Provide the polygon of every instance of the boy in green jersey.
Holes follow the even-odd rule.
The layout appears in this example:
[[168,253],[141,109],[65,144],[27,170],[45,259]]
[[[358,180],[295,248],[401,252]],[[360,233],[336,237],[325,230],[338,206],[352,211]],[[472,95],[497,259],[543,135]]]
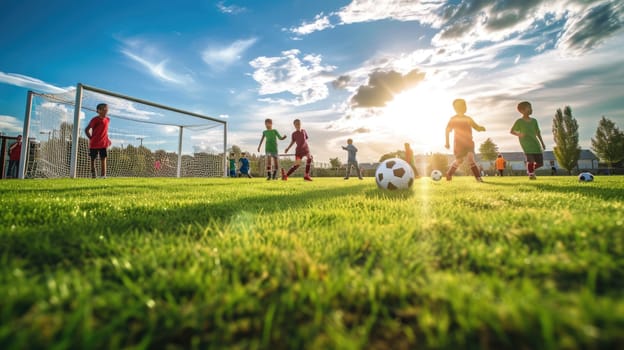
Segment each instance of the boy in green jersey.
[[[258,152],[260,152],[260,148],[264,140],[266,139],[265,147],[266,163],[267,176],[267,180],[277,180],[276,175],[279,164],[278,156],[277,139],[283,140],[287,137],[282,135],[276,130],[272,129],[272,121],[269,117],[265,121],[266,130],[264,130],[258,148]],[[271,159],[273,159],[274,166],[275,167],[271,168]]]
[[529,179],[536,180],[535,170],[543,165],[543,155],[542,151],[545,150],[545,145],[542,139],[537,120],[529,116],[533,113],[531,103],[524,101],[518,104],[517,109],[522,115],[522,117],[516,120],[510,131],[512,135],[518,136],[522,148],[526,159],[527,172]]

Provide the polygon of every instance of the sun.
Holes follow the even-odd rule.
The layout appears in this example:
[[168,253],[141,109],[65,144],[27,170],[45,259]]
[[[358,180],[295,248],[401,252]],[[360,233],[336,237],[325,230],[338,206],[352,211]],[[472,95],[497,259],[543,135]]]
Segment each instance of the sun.
[[409,142],[414,150],[418,153],[440,152],[444,151],[444,133],[449,118],[453,115],[452,102],[454,98],[446,91],[431,84],[424,83],[414,88],[397,95],[387,106],[384,111],[385,119],[390,130],[397,138],[401,137],[405,142]]

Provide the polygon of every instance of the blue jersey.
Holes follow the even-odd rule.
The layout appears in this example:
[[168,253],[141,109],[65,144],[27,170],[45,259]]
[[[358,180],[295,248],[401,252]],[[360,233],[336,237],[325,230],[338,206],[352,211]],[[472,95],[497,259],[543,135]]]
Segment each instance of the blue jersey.
[[240,158],[239,161],[241,170],[242,169],[248,169],[249,167],[249,160],[246,158]]

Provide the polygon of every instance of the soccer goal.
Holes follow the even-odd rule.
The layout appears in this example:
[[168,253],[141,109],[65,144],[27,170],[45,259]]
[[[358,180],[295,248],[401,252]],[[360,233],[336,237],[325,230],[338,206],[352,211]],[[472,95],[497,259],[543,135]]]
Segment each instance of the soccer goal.
[[[75,90],[54,94],[28,92],[23,134],[26,147],[22,147],[19,178],[36,178],[91,177],[88,143],[84,130],[91,118],[95,116],[97,103],[107,103],[110,119],[109,134],[112,144],[108,149],[107,164],[107,177],[226,177],[227,123],[222,120],[84,85],[79,83]],[[99,173],[99,161],[95,161]]]

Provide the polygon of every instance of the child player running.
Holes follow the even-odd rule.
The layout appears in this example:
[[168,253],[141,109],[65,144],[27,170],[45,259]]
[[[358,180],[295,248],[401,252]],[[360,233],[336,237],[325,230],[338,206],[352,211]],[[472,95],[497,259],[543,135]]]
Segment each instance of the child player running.
[[[266,139],[265,148],[267,178],[267,180],[276,180],[276,174],[278,167],[279,163],[278,156],[277,139],[283,140],[287,137],[281,135],[277,130],[272,129],[272,119],[268,118],[265,121],[266,130],[264,130],[258,148],[259,153],[262,142]],[[273,170],[271,167],[271,160],[273,160],[274,165]]]
[[285,173],[283,168],[281,169],[282,175],[282,180],[287,180],[290,175],[299,168],[303,157],[306,157],[306,162],[304,178],[305,181],[311,181],[310,172],[311,165],[313,158],[310,152],[307,141],[308,137],[307,132],[301,128],[301,123],[299,119],[295,119],[293,123],[296,130],[292,134],[292,141],[286,149],[284,153],[288,153],[289,149],[296,143],[295,160],[295,164]]
[[248,178],[252,178],[250,171],[250,164],[245,152],[244,151],[239,159],[240,168],[239,166],[239,174],[238,176],[240,177],[244,175],[248,177]]
[[453,106],[457,114],[449,119],[445,134],[446,138],[445,148],[449,149],[449,133],[454,130],[454,145],[453,147],[455,159],[446,173],[446,179],[450,181],[457,168],[462,164],[465,158],[468,158],[471,170],[477,181],[482,182],[481,174],[479,168],[476,163],[474,157],[474,143],[472,135],[472,129],[479,131],[486,131],[485,127],[479,125],[470,117],[465,115],[467,108],[465,100],[461,99],[457,99],[453,101]]
[[358,150],[353,144],[353,140],[349,138],[347,141],[347,146],[342,146],[342,149],[348,151],[348,156],[346,173],[345,180],[349,179],[352,167],[354,168],[359,179],[363,180],[358,162],[356,158],[356,154]]
[[522,117],[516,120],[510,131],[510,133],[518,137],[526,159],[527,172],[529,179],[533,180],[536,179],[535,170],[543,165],[543,155],[542,151],[546,148],[541,136],[537,120],[529,116],[533,113],[531,103],[524,101],[517,105],[517,109],[522,115]]

